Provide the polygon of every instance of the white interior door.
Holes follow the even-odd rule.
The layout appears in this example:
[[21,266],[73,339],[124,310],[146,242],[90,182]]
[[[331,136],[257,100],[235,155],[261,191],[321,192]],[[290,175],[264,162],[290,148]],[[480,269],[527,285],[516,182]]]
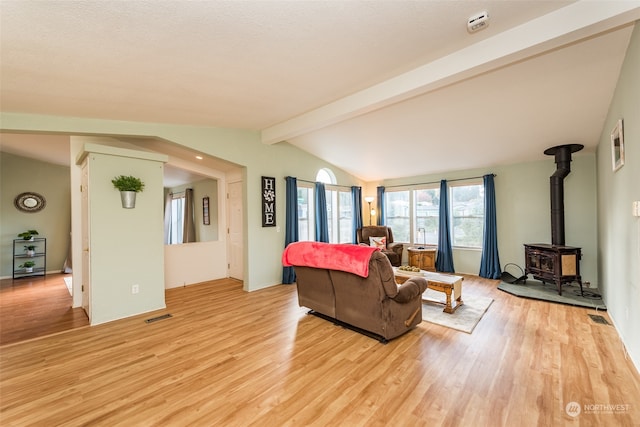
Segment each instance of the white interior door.
[[82,288],[82,305],[91,323],[90,285],[90,238],[89,234],[90,230],[89,223],[89,205],[88,172],[88,162],[85,162],[82,167],[81,186],[81,212],[82,234],[82,269],[81,274]]
[[228,184],[228,207],[227,211],[228,237],[228,276],[236,279],[243,280],[243,221],[242,198],[242,182],[234,182]]

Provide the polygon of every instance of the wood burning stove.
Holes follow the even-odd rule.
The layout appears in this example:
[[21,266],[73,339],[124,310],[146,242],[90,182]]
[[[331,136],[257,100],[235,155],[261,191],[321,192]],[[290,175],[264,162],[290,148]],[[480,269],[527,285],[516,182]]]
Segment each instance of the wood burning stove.
[[583,291],[580,270],[581,248],[565,246],[544,244],[525,244],[525,274],[532,274],[534,278],[543,282],[556,283],[559,295],[562,295],[562,285],[566,283],[577,282],[580,284],[581,295]]
[[552,244],[525,244],[525,274],[532,274],[534,278],[543,282],[554,282],[557,286],[558,294],[562,296],[562,284],[576,282],[580,284],[581,295],[583,291],[580,270],[581,248],[565,246],[564,211],[564,179],[570,172],[571,154],[582,149],[584,145],[578,144],[568,144],[549,148],[543,153],[555,156],[555,161],[557,168],[555,172],[550,178],[551,218]]

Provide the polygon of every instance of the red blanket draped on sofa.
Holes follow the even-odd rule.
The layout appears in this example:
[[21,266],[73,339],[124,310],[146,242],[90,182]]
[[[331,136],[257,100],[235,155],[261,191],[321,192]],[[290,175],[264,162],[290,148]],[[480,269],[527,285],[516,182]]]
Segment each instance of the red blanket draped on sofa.
[[368,246],[349,244],[334,244],[319,242],[306,242],[295,242],[288,245],[283,252],[282,260],[283,266],[301,266],[344,271],[358,275],[362,277],[368,277],[369,269],[369,261],[372,253],[380,249]]

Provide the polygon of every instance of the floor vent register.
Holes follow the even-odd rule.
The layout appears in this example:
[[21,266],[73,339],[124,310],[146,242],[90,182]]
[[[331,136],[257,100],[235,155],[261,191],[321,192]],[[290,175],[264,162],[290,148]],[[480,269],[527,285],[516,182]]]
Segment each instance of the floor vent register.
[[173,317],[172,316],[171,314],[165,314],[163,315],[148,319],[145,320],[145,323],[152,323],[161,320],[169,318]]
[[611,324],[602,316],[600,315],[595,315],[589,314],[589,316],[593,322],[600,324],[609,325]]

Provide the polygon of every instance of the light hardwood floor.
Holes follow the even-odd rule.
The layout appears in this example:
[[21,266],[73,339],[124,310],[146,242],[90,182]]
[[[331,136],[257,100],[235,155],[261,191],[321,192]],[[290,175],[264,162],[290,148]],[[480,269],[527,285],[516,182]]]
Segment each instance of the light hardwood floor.
[[[306,309],[298,307],[295,287],[282,285],[250,293],[243,292],[239,281],[222,280],[167,291],[167,310],[0,347],[0,424],[4,426],[44,425],[90,426],[309,426],[637,426],[640,421],[640,377],[628,359],[613,326],[595,324],[587,316],[592,310],[517,298],[496,289],[497,282],[466,276],[463,295],[488,295],[495,300],[471,335],[425,322],[387,345],[306,314]],[[569,402],[578,402],[583,412],[573,419],[564,409]],[[143,320],[168,312],[174,317],[147,324]],[[616,413],[605,410],[601,405],[618,405]]]
[[65,274],[49,274],[44,276],[27,277],[15,280],[9,279],[0,279],[0,345],[8,344],[53,334],[88,325],[88,318],[82,308],[72,308],[72,298],[64,282]]

